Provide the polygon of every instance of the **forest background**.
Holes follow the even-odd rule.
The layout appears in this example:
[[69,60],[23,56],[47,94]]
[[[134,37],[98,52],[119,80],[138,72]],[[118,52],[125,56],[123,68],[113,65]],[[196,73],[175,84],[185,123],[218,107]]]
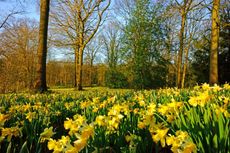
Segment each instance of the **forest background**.
[[[102,86],[106,86],[112,88],[125,88],[146,89],[172,87],[185,88],[206,82],[223,84],[230,81],[230,5],[229,0],[156,0],[108,0],[102,1],[84,0],[85,7],[80,7],[79,3],[73,0],[51,0],[49,14],[49,22],[47,42],[46,79],[47,86],[52,88],[73,87],[79,90],[83,87]],[[39,23],[39,8],[41,7],[39,1],[13,0],[1,0],[0,25],[0,93],[27,91],[35,88],[36,84],[38,69]],[[212,45],[213,41],[212,37],[213,17],[218,30],[218,35],[216,35],[218,56],[214,59],[210,54],[213,49]],[[217,63],[214,69],[218,70],[216,75],[213,79],[211,73],[213,71],[212,62]],[[84,20],[80,20],[78,12],[83,17],[88,17]],[[76,59],[80,53],[82,58]],[[212,17],[216,12],[217,16]],[[5,7],[7,4],[10,8]],[[94,3],[96,7],[92,7]]]

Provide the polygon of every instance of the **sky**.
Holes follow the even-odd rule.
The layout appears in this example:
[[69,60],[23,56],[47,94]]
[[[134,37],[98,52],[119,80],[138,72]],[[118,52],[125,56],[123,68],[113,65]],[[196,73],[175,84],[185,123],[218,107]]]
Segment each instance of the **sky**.
[[[23,18],[28,18],[37,20],[39,23],[39,0],[0,0],[0,23],[4,20],[9,13],[13,11],[11,10],[18,11],[22,10],[25,12],[22,14],[18,15],[14,15],[14,16],[11,20]],[[67,52],[60,50],[62,49],[54,50],[53,48],[48,51],[52,54],[50,54],[52,59],[62,59],[64,55],[62,55],[66,53]],[[55,52],[55,54],[51,53],[54,52]],[[113,0],[111,1],[113,2]],[[113,3],[111,4],[113,5]]]
[[[14,16],[14,18],[11,18],[11,20],[23,18],[28,18],[37,20],[39,23],[39,7],[38,0],[22,0],[20,1],[24,1],[28,3],[21,3],[23,4],[18,3],[19,0],[0,0],[0,22],[4,20],[5,18],[12,10],[17,11],[23,10],[26,11],[22,14]],[[56,59],[62,59],[63,57],[64,56],[60,53],[57,53],[60,51],[54,50],[56,53],[57,54],[52,54],[53,49],[49,51],[49,56],[52,56],[49,58]]]
[[21,0],[21,2],[20,4],[20,0],[0,0],[0,19],[1,19],[8,15],[12,10],[17,11],[21,11],[21,10],[25,11],[24,13],[16,16],[14,17],[21,18],[26,17],[34,19],[39,20],[39,17],[38,4],[37,0]]

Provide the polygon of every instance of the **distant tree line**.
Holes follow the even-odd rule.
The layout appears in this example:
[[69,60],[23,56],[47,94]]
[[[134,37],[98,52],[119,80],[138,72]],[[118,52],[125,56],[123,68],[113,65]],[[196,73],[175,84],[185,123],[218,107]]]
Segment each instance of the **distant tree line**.
[[[84,0],[80,1],[68,0],[58,0],[50,4],[50,2],[45,0],[40,0],[40,22],[35,21],[27,18],[12,20],[8,18],[21,12],[12,12],[0,20],[1,25],[0,38],[0,92],[9,92],[30,90],[32,89],[39,92],[43,92],[47,91],[47,87],[73,87],[80,91],[85,86],[106,86],[112,88],[124,88],[147,89],[167,87],[174,87],[183,88],[206,82],[212,84],[217,83],[222,84],[230,81],[230,7],[229,0],[163,0],[159,1],[143,0],[122,0],[110,1]],[[56,60],[48,56],[57,55],[53,49],[67,52],[60,60]]]

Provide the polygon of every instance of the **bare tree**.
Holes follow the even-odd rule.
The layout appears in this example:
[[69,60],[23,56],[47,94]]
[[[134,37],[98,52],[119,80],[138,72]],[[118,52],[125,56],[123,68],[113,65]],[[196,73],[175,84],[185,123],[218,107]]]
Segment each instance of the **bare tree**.
[[29,19],[21,19],[10,23],[10,25],[5,26],[0,35],[1,39],[0,44],[0,61],[1,65],[0,72],[0,91],[5,92],[20,91],[32,88],[35,78],[35,69],[36,63],[35,59],[36,57],[37,43],[38,29],[37,22]]
[[20,14],[24,11],[12,11],[8,14],[6,15],[8,16],[3,17],[2,21],[0,21],[0,29],[5,25],[10,18],[17,14]]
[[110,22],[106,28],[106,31],[104,32],[102,37],[106,53],[107,61],[106,61],[110,69],[115,69],[118,63],[119,57],[119,51],[121,43],[119,39],[121,39],[121,31],[119,31],[119,27],[118,27],[117,23],[113,22]]
[[[53,21],[52,23],[56,26],[55,30],[63,32],[61,36],[67,37],[69,41],[65,41],[58,45],[70,46],[74,51],[75,57],[75,61],[76,69],[75,67],[76,83],[76,90],[82,90],[82,76],[83,54],[86,46],[94,36],[98,30],[103,21],[103,15],[110,5],[111,0],[104,1],[100,0],[82,0],[78,1],[74,0],[59,0],[58,5],[53,11],[52,15]],[[56,41],[59,42],[61,41]]]
[[[0,17],[0,29],[4,27],[5,26],[9,25],[10,21],[17,15],[21,15],[25,13],[26,13],[24,6],[24,1],[22,0],[13,0],[15,1],[11,1],[9,7],[2,11],[1,9],[0,12],[1,10]],[[7,3],[7,1],[2,1],[2,2],[0,1],[2,3]]]
[[178,88],[181,88],[182,84],[181,86],[182,79],[181,76],[182,62],[184,46],[184,40],[185,24],[187,19],[187,15],[189,11],[190,11],[201,4],[202,2],[203,1],[197,2],[193,0],[183,0],[181,3],[177,0],[175,0],[177,5],[178,10],[179,9],[181,17],[181,24],[179,36],[180,45],[178,54],[177,59],[177,79],[176,84]]
[[37,78],[35,84],[35,90],[42,93],[46,91],[47,91],[46,78],[46,66],[47,48],[47,42],[48,28],[49,14],[49,10],[50,0],[40,0],[40,18],[39,37],[39,41],[37,54],[38,58],[37,69]]
[[99,52],[102,46],[102,42],[100,36],[96,36],[93,40],[86,45],[85,52],[85,60],[87,64],[88,62],[89,66],[89,85],[92,86],[93,82],[93,76],[94,68],[93,66],[96,59],[97,55]]
[[185,87],[186,73],[189,72],[189,69],[187,69],[189,65],[189,55],[191,51],[194,47],[194,40],[196,40],[201,37],[200,36],[204,35],[205,23],[207,23],[208,22],[203,19],[205,19],[207,15],[207,11],[206,8],[201,8],[190,11],[189,13],[188,13],[186,22],[185,31],[185,40],[184,49],[183,64],[182,69],[181,88],[183,88]]

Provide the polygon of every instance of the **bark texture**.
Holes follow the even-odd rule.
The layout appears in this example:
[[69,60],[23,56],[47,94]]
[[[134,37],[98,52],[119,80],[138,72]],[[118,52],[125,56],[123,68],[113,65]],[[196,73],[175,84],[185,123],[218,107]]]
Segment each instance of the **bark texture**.
[[219,12],[220,0],[213,0],[212,18],[212,25],[211,42],[210,58],[210,62],[209,79],[209,83],[212,85],[216,83],[218,83],[218,55],[219,37],[219,22],[220,24],[219,16]]
[[47,91],[46,76],[46,67],[47,49],[47,40],[48,30],[49,12],[49,8],[50,0],[41,0],[40,3],[40,17],[39,36],[39,41],[37,55],[38,59],[36,72],[37,74],[37,76],[35,84],[35,90],[38,92],[42,93],[46,91]]

